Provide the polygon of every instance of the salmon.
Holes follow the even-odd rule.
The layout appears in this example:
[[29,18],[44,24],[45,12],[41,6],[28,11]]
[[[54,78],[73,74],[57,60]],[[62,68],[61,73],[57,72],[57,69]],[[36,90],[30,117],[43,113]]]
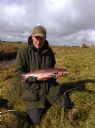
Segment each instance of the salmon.
[[28,72],[30,73],[26,73],[22,75],[22,81],[26,81],[27,78],[31,76],[32,77],[36,77],[36,78],[40,76],[47,77],[51,77],[49,78],[54,77],[56,77],[56,75],[59,71],[60,72],[64,74],[67,74],[69,72],[64,68],[50,68],[48,69],[40,69],[33,71]]

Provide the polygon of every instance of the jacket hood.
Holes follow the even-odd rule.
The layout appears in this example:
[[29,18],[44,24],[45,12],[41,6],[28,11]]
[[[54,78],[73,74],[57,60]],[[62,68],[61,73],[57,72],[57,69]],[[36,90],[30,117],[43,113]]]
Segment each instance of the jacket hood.
[[[28,46],[32,49],[38,50],[34,47],[34,46],[32,42],[32,41],[31,37],[29,40],[28,38]],[[45,41],[42,48],[39,50],[43,51],[41,50],[46,49],[49,47],[49,44],[47,40],[45,40]]]

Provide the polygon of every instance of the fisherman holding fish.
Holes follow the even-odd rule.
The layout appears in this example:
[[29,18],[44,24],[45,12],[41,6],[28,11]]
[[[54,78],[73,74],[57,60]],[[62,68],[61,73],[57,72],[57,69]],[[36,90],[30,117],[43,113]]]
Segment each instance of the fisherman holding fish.
[[[32,29],[32,33],[30,37],[29,35],[28,45],[19,50],[16,59],[16,74],[18,79],[21,84],[21,87],[23,100],[25,104],[27,114],[29,117],[31,121],[31,124],[39,124],[43,116],[54,102],[57,102],[59,98],[63,95],[62,88],[61,88],[56,80],[58,78],[64,75],[67,71],[64,69],[55,68],[55,63],[56,63],[53,51],[52,50],[49,45],[48,41],[45,39],[47,38],[46,34],[47,34],[46,30],[43,26],[39,25],[37,25]],[[61,101],[62,106],[64,106],[64,103]],[[37,72],[35,71],[40,70]],[[37,74],[40,73],[40,75]]]

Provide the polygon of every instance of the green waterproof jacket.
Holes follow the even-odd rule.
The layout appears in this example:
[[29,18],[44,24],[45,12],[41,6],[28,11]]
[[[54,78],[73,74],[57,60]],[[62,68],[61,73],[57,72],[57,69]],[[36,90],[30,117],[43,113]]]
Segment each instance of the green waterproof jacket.
[[48,42],[46,40],[43,47],[41,50],[37,50],[32,44],[23,48],[19,50],[16,59],[16,74],[19,81],[21,85],[22,96],[26,106],[26,108],[44,108],[45,106],[45,102],[46,98],[48,99],[50,103],[54,102],[58,97],[60,93],[60,88],[57,83],[56,80],[57,79],[51,78],[46,81],[37,81],[37,79],[33,77],[29,77],[26,81],[27,82],[21,82],[21,76],[23,73],[27,73],[34,70],[46,68],[50,68],[55,66],[55,58],[52,50],[49,46]]

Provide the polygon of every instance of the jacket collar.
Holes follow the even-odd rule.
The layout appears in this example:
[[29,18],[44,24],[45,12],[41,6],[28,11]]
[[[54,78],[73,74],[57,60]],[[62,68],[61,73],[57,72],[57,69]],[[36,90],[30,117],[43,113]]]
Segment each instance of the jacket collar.
[[37,50],[34,46],[31,40],[31,44],[29,44],[29,50],[31,51],[32,50],[40,52],[42,52],[43,55],[44,53],[48,52],[49,44],[47,40],[44,42],[44,43],[43,47],[41,49]]

